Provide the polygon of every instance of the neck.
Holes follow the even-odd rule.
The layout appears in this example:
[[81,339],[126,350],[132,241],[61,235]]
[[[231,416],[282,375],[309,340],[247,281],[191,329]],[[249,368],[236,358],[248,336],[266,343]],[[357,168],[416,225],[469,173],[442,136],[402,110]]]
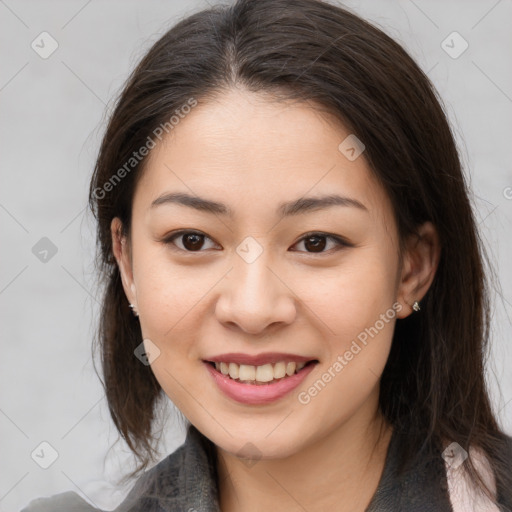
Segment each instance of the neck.
[[364,512],[371,500],[378,486],[384,467],[392,429],[378,411],[371,420],[364,422],[359,418],[353,418],[333,431],[329,435],[310,444],[299,452],[282,459],[260,459],[252,465],[217,447],[218,459],[219,493],[221,512],[277,510],[318,512],[328,510],[336,510],[340,512]]

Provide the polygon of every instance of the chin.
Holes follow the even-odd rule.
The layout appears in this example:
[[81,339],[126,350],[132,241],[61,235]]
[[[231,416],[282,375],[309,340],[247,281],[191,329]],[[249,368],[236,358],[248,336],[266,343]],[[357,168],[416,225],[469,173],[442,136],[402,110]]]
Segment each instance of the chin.
[[216,446],[222,450],[240,458],[255,460],[262,460],[283,459],[293,455],[300,451],[306,443],[304,436],[304,431],[300,432],[291,432],[284,429],[279,434],[275,432],[266,437],[260,433],[252,435],[242,434],[238,437],[235,433],[232,437],[224,432],[211,435],[205,434]]

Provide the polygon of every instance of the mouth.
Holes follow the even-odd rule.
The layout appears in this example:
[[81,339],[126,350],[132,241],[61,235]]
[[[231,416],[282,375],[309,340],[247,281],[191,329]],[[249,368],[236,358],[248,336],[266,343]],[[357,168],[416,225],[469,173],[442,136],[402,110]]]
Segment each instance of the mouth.
[[248,405],[264,405],[278,400],[287,395],[304,381],[309,374],[319,362],[319,360],[305,357],[285,354],[265,354],[258,356],[249,356],[245,354],[227,354],[213,357],[203,361],[217,388],[226,396],[234,401]]
[[235,362],[221,361],[223,362],[205,361],[208,364],[217,372],[236,382],[251,385],[270,385],[279,382],[299,373],[305,368],[318,363],[318,360],[311,360],[304,362],[287,361],[283,360],[275,363],[268,363],[260,365],[239,364]]

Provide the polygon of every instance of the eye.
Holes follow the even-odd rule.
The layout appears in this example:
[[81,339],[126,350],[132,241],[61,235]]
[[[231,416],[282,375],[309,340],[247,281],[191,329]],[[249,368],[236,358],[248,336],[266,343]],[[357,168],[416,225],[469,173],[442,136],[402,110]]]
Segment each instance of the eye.
[[335,250],[341,249],[343,247],[348,247],[352,245],[341,238],[334,235],[325,234],[320,232],[311,232],[303,236],[296,245],[303,243],[308,252],[315,253],[324,253],[329,251],[324,251],[327,244],[326,240],[330,240],[333,243]]
[[[203,233],[194,231],[179,231],[165,238],[163,241],[166,244],[172,244],[176,246],[183,251],[190,252],[201,252],[200,249],[204,247],[204,239],[212,240]],[[181,246],[173,241],[177,239],[181,242]]]
[[[183,230],[171,234],[162,240],[164,244],[172,244],[182,251],[189,252],[201,252],[205,247],[205,240],[214,241],[202,232],[194,231],[187,231]],[[335,250],[341,249],[343,247],[351,247],[352,245],[340,237],[319,232],[310,232],[303,236],[294,246],[304,242],[305,251],[314,254],[316,253],[321,254],[327,252],[323,249],[328,245],[326,241],[331,241]],[[213,247],[206,247],[207,249]]]

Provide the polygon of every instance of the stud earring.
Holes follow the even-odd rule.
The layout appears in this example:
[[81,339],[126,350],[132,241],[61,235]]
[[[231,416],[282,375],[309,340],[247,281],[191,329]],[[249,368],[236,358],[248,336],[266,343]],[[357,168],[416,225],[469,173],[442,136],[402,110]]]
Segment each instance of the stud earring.
[[132,310],[133,313],[135,317],[138,317],[139,316],[137,310],[136,312],[135,307],[134,305],[130,303],[129,306]]
[[421,309],[419,304],[418,301],[415,301],[412,306],[413,310],[417,312],[417,311],[421,311],[419,310]]

